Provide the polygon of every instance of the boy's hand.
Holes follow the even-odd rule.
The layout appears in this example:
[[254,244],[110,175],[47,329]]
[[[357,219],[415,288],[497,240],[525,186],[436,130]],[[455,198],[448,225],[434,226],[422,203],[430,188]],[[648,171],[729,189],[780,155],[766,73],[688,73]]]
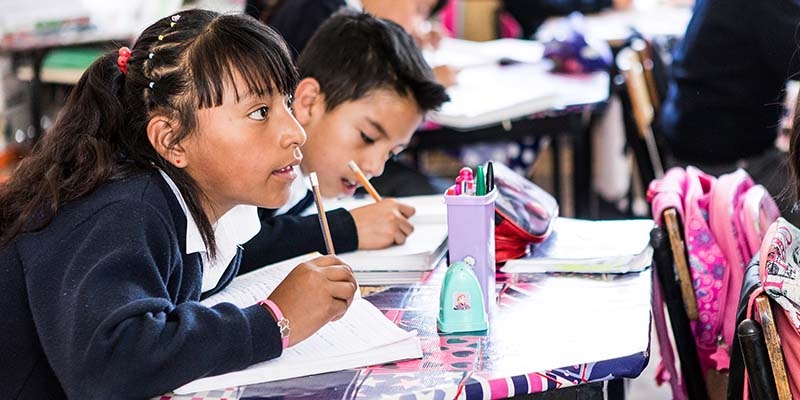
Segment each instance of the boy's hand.
[[457,82],[457,76],[461,69],[452,66],[446,65],[440,65],[433,68],[434,75],[437,82],[443,86],[448,87],[454,86]]
[[358,248],[363,250],[370,249],[381,249],[392,245],[405,243],[406,237],[413,232],[413,226],[408,220],[415,212],[414,207],[401,203],[394,199],[386,198],[380,202],[357,208],[350,211],[356,225],[358,237]]
[[334,256],[322,256],[298,265],[278,286],[269,297],[280,309],[290,324],[289,347],[309,337],[330,321],[336,320],[342,317],[353,300],[357,284],[351,268],[340,259]]

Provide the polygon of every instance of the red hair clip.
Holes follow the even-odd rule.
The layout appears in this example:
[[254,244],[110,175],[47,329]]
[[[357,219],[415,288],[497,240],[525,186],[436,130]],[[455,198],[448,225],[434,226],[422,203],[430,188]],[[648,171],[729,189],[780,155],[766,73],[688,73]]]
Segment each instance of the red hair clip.
[[126,47],[121,47],[118,52],[117,64],[119,68],[123,74],[127,75],[127,64],[131,54],[130,48]]

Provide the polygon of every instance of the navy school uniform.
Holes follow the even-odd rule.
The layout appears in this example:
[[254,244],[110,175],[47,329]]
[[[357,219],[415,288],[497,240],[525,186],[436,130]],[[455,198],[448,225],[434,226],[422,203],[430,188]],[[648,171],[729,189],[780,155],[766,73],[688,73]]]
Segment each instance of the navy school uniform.
[[[144,398],[167,392],[196,378],[238,370],[281,355],[281,340],[277,325],[270,313],[258,305],[241,309],[225,302],[210,308],[200,304],[203,269],[200,253],[185,254],[187,217],[165,180],[156,171],[107,182],[83,200],[65,204],[50,224],[40,231],[20,235],[0,250],[0,307],[5,315],[0,320],[0,398]],[[241,257],[237,253],[209,295],[227,285],[235,274]]]
[[[293,182],[292,195],[287,206],[280,209],[259,209],[259,218],[261,222],[261,230],[251,240],[244,244],[240,274],[254,270],[266,265],[316,251],[325,254],[326,247],[317,214],[309,215],[301,215],[314,204],[313,194],[305,183],[306,178],[300,177]],[[349,211],[341,208],[325,212],[336,253],[358,250],[358,236],[355,222]]]

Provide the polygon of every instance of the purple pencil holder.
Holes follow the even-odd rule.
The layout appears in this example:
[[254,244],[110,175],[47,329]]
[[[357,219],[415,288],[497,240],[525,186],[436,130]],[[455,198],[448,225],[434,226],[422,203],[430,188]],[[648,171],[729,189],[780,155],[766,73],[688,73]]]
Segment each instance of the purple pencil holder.
[[497,190],[493,190],[485,196],[455,195],[444,195],[447,208],[448,240],[449,262],[463,261],[472,266],[479,282],[483,296],[485,309],[488,313],[494,305],[496,296],[495,287],[495,203],[497,196]]

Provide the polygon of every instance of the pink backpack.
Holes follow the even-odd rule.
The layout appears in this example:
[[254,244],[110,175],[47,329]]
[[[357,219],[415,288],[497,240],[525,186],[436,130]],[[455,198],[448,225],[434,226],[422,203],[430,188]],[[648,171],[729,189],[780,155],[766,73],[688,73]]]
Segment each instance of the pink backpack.
[[[785,365],[790,390],[793,398],[800,398],[800,361],[800,291],[800,260],[797,256],[800,252],[800,230],[782,217],[768,227],[759,252],[759,277],[762,284],[752,292],[749,298],[746,318],[752,318],[758,313],[753,313],[755,297],[765,292],[777,306],[772,307],[774,321],[780,341],[781,350]],[[742,397],[746,400],[749,398],[749,391],[745,390]],[[747,377],[745,377],[745,389],[747,386]]]
[[[745,267],[760,246],[766,227],[779,216],[777,205],[762,186],[756,185],[743,169],[716,178],[690,166],[685,169],[672,167],[663,178],[650,182],[648,196],[656,223],[660,225],[664,209],[674,208],[681,217],[684,239],[698,310],[698,319],[691,322],[701,370],[707,375],[710,370],[727,371],[730,361],[729,353],[735,332],[736,312]],[[685,389],[678,379],[672,356],[672,347],[668,337],[660,290],[657,286],[654,296],[654,319],[661,348],[662,360],[657,377],[659,383],[669,379],[676,400],[685,398]]]

